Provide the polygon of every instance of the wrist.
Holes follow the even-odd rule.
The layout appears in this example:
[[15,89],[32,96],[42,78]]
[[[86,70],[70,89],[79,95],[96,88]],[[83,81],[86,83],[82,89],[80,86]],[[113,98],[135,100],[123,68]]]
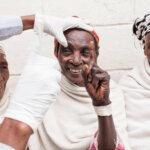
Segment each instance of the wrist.
[[111,104],[111,102],[109,98],[108,99],[100,100],[93,100],[93,106],[106,106],[110,104]]
[[95,111],[98,116],[111,116],[112,114],[112,107],[111,102],[109,105],[103,106],[94,106]]
[[35,15],[31,15],[27,16],[21,16],[22,21],[23,25],[23,30],[33,29],[35,20]]

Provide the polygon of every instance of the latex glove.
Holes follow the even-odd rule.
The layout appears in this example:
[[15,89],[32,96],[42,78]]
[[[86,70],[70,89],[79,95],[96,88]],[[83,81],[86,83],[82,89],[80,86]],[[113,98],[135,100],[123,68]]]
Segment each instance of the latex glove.
[[53,36],[57,39],[59,43],[65,47],[67,47],[68,46],[67,41],[65,37],[63,32],[67,30],[67,29],[76,28],[80,28],[88,31],[92,31],[94,29],[90,26],[86,24],[89,22],[86,22],[83,20],[79,18],[74,17],[60,18],[49,16],[40,15],[36,15],[36,19],[41,19],[44,25],[44,32],[45,32]]
[[33,131],[37,129],[38,126],[41,122],[43,118],[51,103],[56,100],[56,96],[59,91],[60,88],[58,82],[60,81],[61,75],[59,71],[57,70],[58,66],[58,61],[55,59],[50,59],[46,57],[42,56],[38,54],[40,50],[40,41],[42,30],[42,24],[38,24],[36,21],[35,26],[35,32],[30,47],[30,54],[28,58],[27,63],[21,76],[19,82],[12,98],[9,106],[7,111],[5,115],[5,117],[11,118],[25,123],[30,126],[33,130]]

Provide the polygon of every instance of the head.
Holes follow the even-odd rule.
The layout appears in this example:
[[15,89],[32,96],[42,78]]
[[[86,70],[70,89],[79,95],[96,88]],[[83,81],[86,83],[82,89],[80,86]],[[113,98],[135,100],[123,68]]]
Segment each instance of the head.
[[133,32],[137,37],[137,38],[141,43],[143,46],[145,56],[148,58],[149,64],[150,62],[150,14],[147,14],[143,16],[144,17],[138,18],[136,19],[134,24],[133,27]]
[[7,82],[9,78],[9,74],[8,65],[6,58],[6,56],[1,46],[0,47],[0,99],[3,97],[5,90]]
[[78,85],[79,86],[84,86],[83,80],[82,77],[82,68],[84,64],[86,64],[88,65],[93,62],[96,63],[97,63],[97,58],[99,53],[98,50],[98,43],[96,39],[93,34],[87,31],[80,29],[72,29],[65,31],[65,33],[64,33],[68,43],[68,47],[66,47],[66,48],[59,44],[57,46],[58,58],[61,68],[62,74],[71,82]]

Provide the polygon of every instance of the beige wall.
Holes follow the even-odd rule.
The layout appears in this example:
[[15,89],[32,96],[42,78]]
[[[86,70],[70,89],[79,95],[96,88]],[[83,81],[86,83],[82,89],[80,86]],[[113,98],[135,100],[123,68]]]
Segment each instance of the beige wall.
[[[52,15],[60,17],[70,16],[75,15],[85,18],[91,21],[95,28],[100,38],[100,56],[98,61],[100,65],[105,69],[109,71],[113,79],[117,81],[119,80],[122,74],[134,67],[140,58],[143,53],[143,50],[133,36],[132,31],[132,25],[135,18],[149,12],[150,0],[0,0],[0,15],[23,15],[32,14],[36,13],[41,12],[47,15]],[[9,84],[16,82],[18,77],[21,73],[26,60],[28,45],[32,35],[32,31],[28,31],[20,35],[4,41],[8,62],[9,60],[9,67],[11,75],[11,79]],[[43,41],[44,45],[43,48],[47,54],[52,56],[53,52],[53,38],[46,36]]]

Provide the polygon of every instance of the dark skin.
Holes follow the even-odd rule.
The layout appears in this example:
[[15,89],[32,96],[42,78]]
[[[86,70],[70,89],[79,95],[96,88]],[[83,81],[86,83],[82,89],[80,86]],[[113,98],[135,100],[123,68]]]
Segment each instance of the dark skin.
[[1,100],[3,96],[5,91],[6,85],[7,82],[9,78],[9,74],[8,65],[6,58],[4,54],[0,53],[0,98]]
[[[96,106],[105,106],[111,103],[109,99],[109,80],[110,78],[108,74],[100,68],[97,64],[97,58],[98,56],[95,50],[94,38],[93,37],[90,33],[86,32],[86,31],[73,29],[65,34],[66,38],[68,42],[68,46],[69,47],[65,48],[62,46],[59,47],[58,59],[61,67],[62,72],[70,81],[71,82],[78,85],[79,86],[85,86],[87,91],[89,94],[92,100],[93,105]],[[105,117],[98,116],[99,130],[100,131],[98,137],[98,146],[99,150],[115,150],[116,145],[114,141],[116,140],[116,133],[113,121],[112,116],[103,116]]]

